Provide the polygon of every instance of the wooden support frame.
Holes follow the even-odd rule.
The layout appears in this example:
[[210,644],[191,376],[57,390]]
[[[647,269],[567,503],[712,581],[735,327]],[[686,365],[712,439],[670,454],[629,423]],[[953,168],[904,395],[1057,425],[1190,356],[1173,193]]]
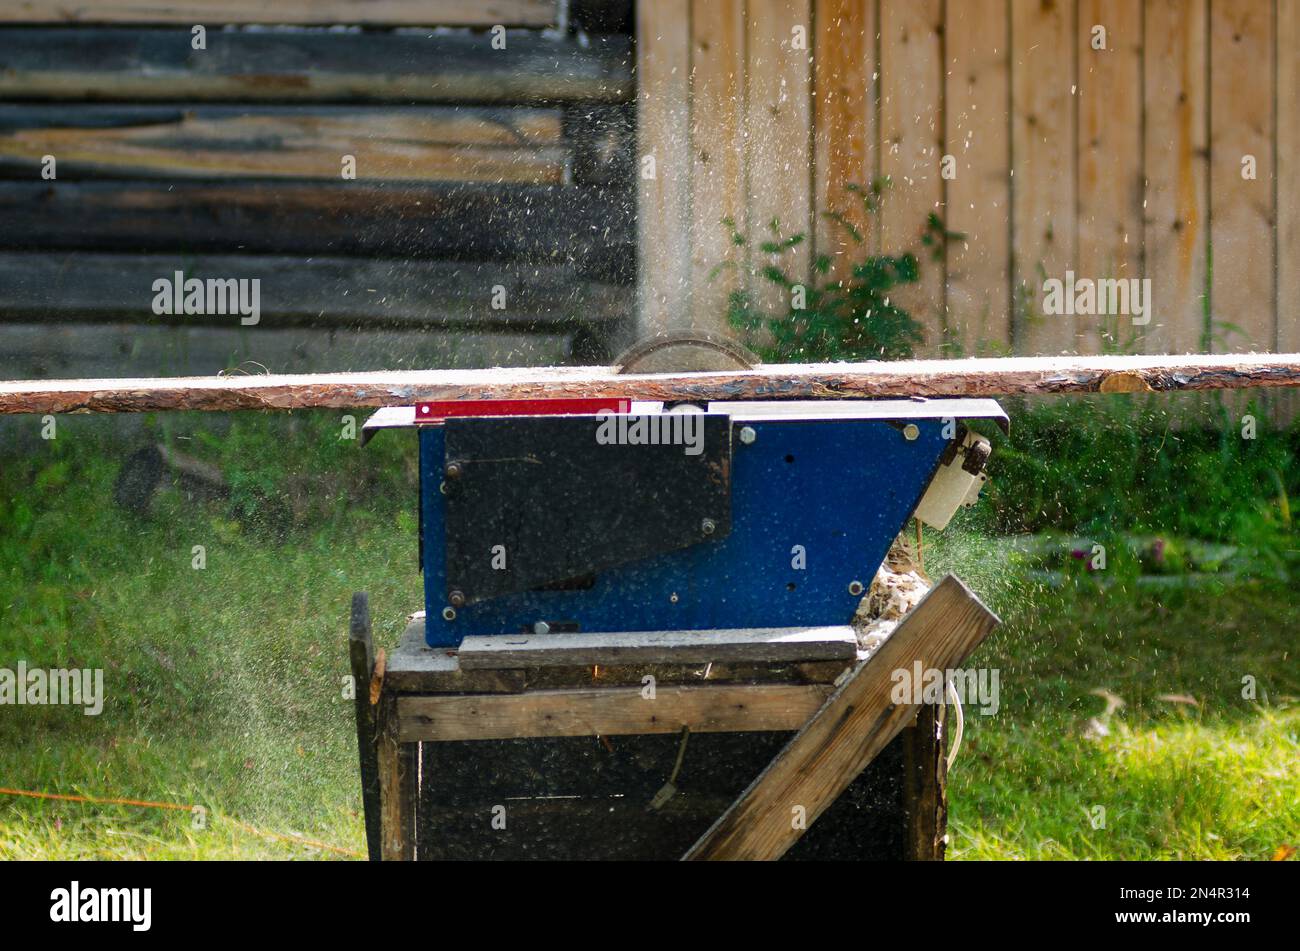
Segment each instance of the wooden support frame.
[[[961,662],[997,620],[962,583],[949,575],[868,660],[816,659],[810,661],[732,658],[709,664],[694,657],[692,644],[677,663],[669,650],[659,664],[615,657],[612,664],[547,665],[529,661],[528,668],[462,669],[456,652],[423,645],[423,616],[414,617],[385,671],[376,716],[379,841],[383,860],[416,859],[420,837],[421,770],[431,751],[468,741],[588,737],[674,735],[687,726],[692,734],[800,732],[714,828],[737,828],[734,816],[791,763],[791,749],[821,749],[808,819],[810,825],[899,731],[904,731],[902,795],[906,804],[903,856],[910,859],[942,859],[945,830],[943,707],[902,705],[882,714],[875,703],[889,687],[889,672],[919,656],[926,665],[948,668]],[[728,837],[722,852],[704,855],[711,831],[690,857],[779,858],[800,836],[775,835],[764,849],[726,854],[737,842]],[[753,828],[766,836],[771,826],[760,820]],[[366,800],[368,826],[373,806]],[[802,765],[794,773],[806,779]]]
[[374,861],[381,859],[380,822],[379,808],[381,800],[375,710],[371,703],[369,686],[375,666],[368,598],[365,592],[356,592],[352,600],[349,640],[351,671],[355,703],[356,724],[366,835],[369,858]]

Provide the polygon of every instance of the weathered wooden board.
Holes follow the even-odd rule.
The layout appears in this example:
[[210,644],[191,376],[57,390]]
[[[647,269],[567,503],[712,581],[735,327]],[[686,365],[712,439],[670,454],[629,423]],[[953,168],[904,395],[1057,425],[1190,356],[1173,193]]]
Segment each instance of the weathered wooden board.
[[852,265],[879,248],[878,222],[870,220],[860,198],[845,188],[851,184],[865,189],[878,177],[880,160],[876,112],[877,47],[876,4],[853,0],[815,0],[814,75],[813,80],[814,198],[817,214],[814,253],[831,257],[829,276],[840,281],[850,276]]
[[955,176],[946,182],[945,219],[948,228],[966,237],[947,246],[945,338],[955,355],[995,351],[1011,340],[1009,252],[1011,204],[1011,182],[1009,164],[1009,27],[1006,0],[965,0],[947,5],[944,38],[946,55],[945,124],[945,150],[955,161]]
[[380,794],[380,848],[382,861],[409,861],[415,858],[419,780],[419,744],[401,743],[398,738],[397,703],[393,695],[385,695],[379,704],[377,754]]
[[725,683],[831,684],[852,663],[845,659],[823,661],[775,662],[767,660],[686,662],[677,660],[671,663],[585,663],[581,666],[499,669],[462,667],[459,652],[443,648],[429,648],[425,643],[425,620],[421,613],[408,624],[399,646],[389,656],[385,682],[390,690],[409,693],[519,693],[526,689],[584,688],[614,686],[643,686],[646,674],[652,674],[660,685],[691,685]]
[[530,109],[293,107],[217,107],[0,105],[0,165],[40,179],[44,155],[56,157],[60,178],[87,176],[308,178],[343,182],[344,156],[351,156],[350,177],[363,182],[379,180],[565,183],[572,154],[564,142],[559,111]]
[[193,50],[189,29],[36,28],[0,31],[0,97],[7,99],[154,101],[317,101],[547,103],[569,101],[624,102],[633,98],[631,38],[624,36],[590,36],[586,40],[531,31],[508,32],[505,50],[493,50],[491,32],[356,32],[208,31],[206,50]]
[[459,661],[464,670],[612,664],[682,664],[710,662],[852,660],[857,653],[857,638],[851,626],[832,627],[694,631],[679,631],[486,636],[466,637],[459,648]]
[[609,367],[562,367],[219,377],[9,381],[0,384],[0,413],[205,411],[409,405],[417,400],[561,397],[627,397],[650,400],[726,400],[731,399],[980,396],[1023,394],[1199,390],[1300,386],[1300,354],[1255,354],[1122,357],[1112,356],[1017,358],[803,365],[767,365],[749,371],[670,374],[619,374]]
[[1277,11],[1278,84],[1277,89],[1277,192],[1278,339],[1277,348],[1281,351],[1300,350],[1300,0],[1279,0]]
[[641,335],[690,327],[690,210],[691,155],[689,139],[690,24],[688,0],[660,0],[654,3],[637,3],[637,35],[644,40],[637,45],[637,114],[638,152],[642,166],[637,177],[638,191],[637,217],[639,262],[638,279]]
[[[878,651],[860,665],[849,678],[684,857],[690,860],[768,860],[780,858],[853,780],[918,713],[918,705],[892,702],[895,670],[948,670],[959,666],[999,621],[954,575],[945,577],[905,619]],[[806,819],[802,824],[792,820],[798,809]]]
[[401,367],[420,370],[431,366],[486,367],[520,360],[536,366],[572,362],[570,335],[527,331],[466,333],[454,330],[360,330],[338,327],[311,334],[300,328],[276,329],[270,326],[241,327],[235,317],[229,327],[102,322],[93,324],[59,321],[0,323],[0,376],[35,380],[72,376],[245,373],[312,373]]
[[1276,344],[1275,308],[1274,177],[1273,131],[1275,76],[1273,0],[1235,0],[1210,3],[1210,208],[1212,264],[1211,313],[1214,351],[1231,352],[1272,349]]
[[907,828],[905,854],[908,861],[943,861],[947,842],[946,828],[947,812],[946,788],[947,742],[944,732],[944,706],[932,704],[920,707],[914,724],[904,729],[900,738],[904,755],[904,806]]
[[726,262],[737,261],[742,249],[732,246],[730,230],[722,222],[728,218],[742,226],[745,220],[744,176],[745,28],[744,4],[739,0],[693,0],[691,7],[691,123],[690,127],[691,171],[691,273],[690,296],[692,316],[700,328],[725,329],[729,293],[742,286],[741,268],[729,267],[716,271]]
[[791,685],[659,686],[650,697],[643,687],[554,690],[514,694],[423,696],[405,696],[397,698],[398,737],[401,743],[543,737],[676,733],[688,726],[692,733],[797,730],[819,709],[832,689],[827,685]]
[[291,182],[214,183],[179,181],[164,188],[133,182],[0,182],[0,248],[14,250],[83,249],[115,252],[200,253],[240,252],[254,254],[451,258],[465,260],[507,260],[569,265],[584,276],[630,284],[635,264],[635,232],[627,195],[622,190],[549,186],[467,184],[369,185],[360,182],[331,185]]
[[[748,207],[746,222],[755,268],[775,264],[795,283],[808,282],[810,275],[813,212],[810,169],[812,162],[811,129],[811,51],[807,49],[811,35],[811,0],[748,0],[746,22],[746,192]],[[754,278],[749,291],[757,305],[775,314],[786,313],[791,303],[786,289],[759,275]],[[775,222],[781,239],[803,234],[804,242],[779,255],[764,254],[757,246],[776,237],[771,226]],[[799,35],[804,37],[801,48],[796,41]]]
[[1062,315],[1041,315],[1043,278],[1063,279],[1075,263],[1077,198],[1074,166],[1076,153],[1074,45],[1076,26],[1073,3],[1011,0],[1012,175],[1013,201],[1012,231],[1013,286],[1018,299],[1013,300],[1013,343],[1017,353],[1044,354],[1076,352],[1080,336],[1092,329],[1091,320]]
[[371,861],[378,861],[382,855],[380,819],[380,797],[376,722],[377,716],[376,705],[372,704],[366,687],[375,668],[375,656],[371,633],[371,624],[367,594],[358,591],[353,597],[350,619],[349,648],[362,792],[364,819],[369,857]]
[[923,327],[924,341],[918,349],[924,355],[937,355],[943,341],[942,324],[945,278],[943,257],[935,260],[921,242],[929,215],[944,215],[944,184],[940,174],[944,149],[943,92],[945,68],[942,49],[943,16],[941,0],[910,0],[906,3],[888,2],[880,6],[880,171],[890,184],[883,197],[880,213],[881,251],[892,256],[911,250],[920,261],[920,279],[917,284],[900,286],[889,297],[906,310]]
[[[1142,278],[1143,217],[1142,116],[1142,6],[1133,0],[1079,0],[1075,56],[1078,64],[1077,115],[1077,274],[1094,280],[1111,279],[1128,280]],[[1128,316],[1093,317],[1094,326],[1076,338],[1080,353],[1125,346],[1139,329]]]
[[214,24],[311,24],[491,26],[495,25],[543,27],[555,25],[558,17],[558,0],[334,0],[226,0],[93,0],[76,5],[37,0],[0,0],[0,22],[13,23],[149,24],[153,23]]
[[1145,137],[1144,156],[1146,182],[1144,244],[1146,277],[1150,277],[1155,309],[1145,335],[1146,352],[1188,352],[1202,350],[1205,337],[1209,225],[1208,76],[1207,0],[1145,0],[1146,53],[1144,60]]
[[174,325],[240,326],[238,315],[154,315],[154,283],[161,278],[174,282],[178,270],[185,278],[259,280],[260,329],[291,326],[387,328],[462,327],[477,329],[566,329],[630,317],[634,298],[630,286],[583,281],[571,268],[557,265],[343,258],[233,255],[129,255],[88,252],[0,252],[0,321],[127,320]]

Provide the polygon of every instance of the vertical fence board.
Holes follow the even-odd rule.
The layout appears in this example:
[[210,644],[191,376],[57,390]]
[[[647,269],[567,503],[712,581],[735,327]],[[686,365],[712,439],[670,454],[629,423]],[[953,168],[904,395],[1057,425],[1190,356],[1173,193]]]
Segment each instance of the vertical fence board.
[[965,239],[948,246],[945,330],[955,355],[1002,351],[1010,342],[1009,234],[1010,230],[1009,123],[1009,13],[1007,0],[947,0],[945,28],[946,47],[945,150],[955,158],[955,177],[946,182],[946,222],[950,230],[965,234]]
[[1076,4],[1071,0],[1011,0],[1013,275],[1013,344],[1021,354],[1058,354],[1077,350],[1077,317],[1041,314],[1043,277],[1065,279],[1067,269],[1073,269],[1075,254],[1075,202],[1074,41]]
[[893,299],[924,326],[925,340],[921,353],[936,353],[942,341],[944,262],[932,260],[929,251],[919,243],[929,214],[942,214],[944,193],[940,167],[943,150],[943,111],[942,0],[882,0],[880,8],[880,100],[881,172],[891,183],[883,198],[880,216],[882,251],[890,255],[914,250],[921,262],[920,284],[898,289]]
[[[747,185],[749,234],[754,245],[774,237],[768,223],[777,221],[782,238],[803,231],[806,241],[776,258],[755,252],[755,266],[777,263],[793,281],[807,281],[809,274],[812,219],[811,144],[811,49],[794,48],[795,27],[802,27],[806,47],[812,43],[810,0],[749,0],[747,31],[747,124],[748,158]],[[774,313],[782,312],[788,303],[784,289],[760,276],[753,286],[755,302]]]
[[727,295],[738,286],[740,271],[734,268],[718,270],[711,281],[710,274],[726,261],[737,261],[738,250],[731,245],[729,230],[721,222],[730,217],[738,227],[745,227],[743,140],[745,89],[745,0],[692,0],[691,24],[692,234],[692,307],[696,326],[726,331]]
[[[1084,278],[1129,280],[1142,277],[1143,222],[1142,217],[1142,7],[1131,0],[1079,0],[1076,52],[1078,65],[1077,274]],[[1084,318],[1078,345],[1080,352],[1093,352],[1125,345],[1138,330],[1129,316]],[[1105,28],[1105,49],[1094,49],[1094,28]]]
[[639,159],[654,156],[654,179],[648,179],[639,161],[637,170],[639,190],[638,198],[640,333],[684,329],[691,325],[690,182],[691,160],[689,140],[689,0],[658,0],[636,4]]
[[[967,234],[939,263],[923,259],[923,284],[897,296],[926,325],[928,353],[946,339],[952,352],[1068,353],[1096,349],[1105,326],[1146,352],[1201,350],[1208,314],[1244,329],[1213,349],[1300,349],[1300,32],[1300,0],[763,0],[667,0],[638,4],[641,152],[657,158],[657,179],[642,182],[642,286],[648,328],[720,327],[737,273],[708,274],[733,253],[720,219],[730,214],[755,243],[771,238],[767,223],[777,218],[785,235],[805,231],[811,238],[779,262],[797,279],[806,279],[814,253],[830,255],[834,277],[859,253],[916,249],[928,213],[939,212],[950,229]],[[1042,314],[1044,277],[1065,278],[1068,269],[1081,278],[1151,277],[1151,322]],[[878,221],[870,221],[845,184],[868,184],[879,173],[892,177]],[[788,304],[781,290],[760,277],[753,286],[759,306],[780,313]],[[844,212],[867,240],[862,248],[823,212]],[[1107,27],[1107,51],[1091,49],[1093,25]],[[1244,154],[1255,156],[1257,180],[1240,177]],[[956,178],[941,178],[943,152],[954,156]],[[811,50],[796,49],[794,27],[804,28]]]
[[[877,0],[815,0],[814,95],[815,253],[831,257],[830,277],[845,279],[854,258],[867,254],[878,237],[877,222],[869,221],[861,200],[844,189],[851,183],[867,188],[876,176],[879,157],[876,138],[875,65]],[[824,216],[825,212],[839,212],[864,240],[858,244],[844,226]]]
[[1208,39],[1206,34],[1207,0],[1145,0],[1146,50],[1144,69],[1146,190],[1145,197],[1145,271],[1151,282],[1155,313],[1146,329],[1144,347],[1147,352],[1200,352],[1206,314],[1209,195],[1207,104]]
[[1278,55],[1277,122],[1277,260],[1278,266],[1277,347],[1280,352],[1300,352],[1300,0],[1278,0],[1277,47]]
[[[1214,322],[1235,325],[1239,332],[1214,340],[1214,351],[1272,350],[1276,343],[1274,299],[1273,131],[1274,87],[1273,54],[1273,0],[1210,0],[1210,48],[1211,244],[1212,254],[1211,315]],[[1243,157],[1250,155],[1257,162],[1257,178],[1243,179]],[[1215,326],[1215,334],[1223,334],[1226,328]]]

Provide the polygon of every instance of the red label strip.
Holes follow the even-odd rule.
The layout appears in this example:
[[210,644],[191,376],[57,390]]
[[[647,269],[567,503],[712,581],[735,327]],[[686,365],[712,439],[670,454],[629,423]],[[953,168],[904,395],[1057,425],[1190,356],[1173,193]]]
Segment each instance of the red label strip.
[[558,415],[595,415],[602,412],[626,414],[630,412],[631,400],[626,398],[558,398],[554,399],[486,400],[459,400],[418,402],[415,406],[415,423],[439,422],[452,417],[482,417]]

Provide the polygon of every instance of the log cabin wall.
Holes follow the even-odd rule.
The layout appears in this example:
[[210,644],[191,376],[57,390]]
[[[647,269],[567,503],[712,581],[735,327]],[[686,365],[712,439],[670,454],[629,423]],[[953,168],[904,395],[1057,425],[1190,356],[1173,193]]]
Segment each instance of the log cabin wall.
[[[866,252],[919,250],[922,227],[931,211],[964,236],[936,263],[923,256],[921,281],[898,296],[925,328],[924,355],[949,354],[1300,350],[1300,0],[643,0],[637,4],[640,153],[656,157],[654,179],[640,176],[642,328],[724,328],[727,294],[744,285],[775,309],[788,304],[770,284],[716,265],[738,254],[720,220],[730,216],[749,237],[763,239],[768,221],[810,237],[783,260],[804,281],[818,255],[830,255],[832,275],[844,273],[858,248],[827,212],[845,212],[862,232]],[[1149,325],[1042,314],[1043,280],[1070,272],[1091,278],[1149,278],[1154,307]],[[863,184],[889,178],[879,214],[865,215],[845,184]],[[1097,27],[1105,28],[1105,49],[1096,49]]]
[[[229,369],[299,371],[568,362],[606,347],[611,327],[631,321],[635,282],[632,0],[169,0],[165,2],[0,0],[0,378],[205,374]],[[187,277],[261,280],[260,322],[244,327],[237,316],[155,315],[153,282],[179,271]]]

